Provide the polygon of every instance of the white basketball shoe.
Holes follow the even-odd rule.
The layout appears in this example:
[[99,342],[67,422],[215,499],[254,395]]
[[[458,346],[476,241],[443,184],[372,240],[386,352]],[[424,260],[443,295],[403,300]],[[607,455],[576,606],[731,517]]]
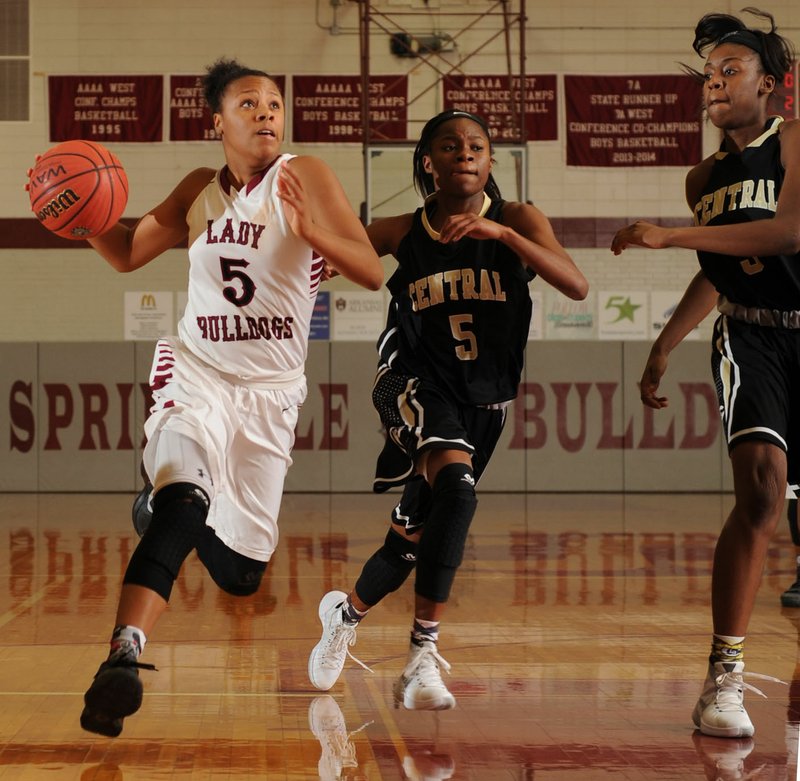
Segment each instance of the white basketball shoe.
[[450,665],[439,653],[435,642],[426,640],[419,643],[411,643],[408,660],[402,675],[394,684],[395,705],[402,703],[405,708],[415,710],[442,710],[454,708],[456,703],[455,698],[442,681],[440,669],[450,670]]
[[332,591],[324,595],[319,604],[318,613],[322,628],[321,639],[312,650],[308,662],[308,675],[311,682],[317,689],[327,691],[333,687],[342,671],[347,656],[369,671],[367,666],[350,654],[349,649],[356,641],[356,625],[347,624],[343,619],[342,606],[348,595],[341,591]]

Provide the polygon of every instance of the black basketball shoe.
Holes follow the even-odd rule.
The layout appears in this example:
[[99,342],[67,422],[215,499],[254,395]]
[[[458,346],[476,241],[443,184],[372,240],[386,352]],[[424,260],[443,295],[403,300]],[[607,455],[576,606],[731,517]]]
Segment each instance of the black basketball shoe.
[[101,664],[91,685],[84,695],[85,706],[80,717],[81,726],[84,730],[109,737],[116,737],[121,733],[123,719],[137,711],[141,707],[143,689],[137,669],[155,670],[155,665],[138,663],[134,646],[126,644],[112,653],[106,661]]

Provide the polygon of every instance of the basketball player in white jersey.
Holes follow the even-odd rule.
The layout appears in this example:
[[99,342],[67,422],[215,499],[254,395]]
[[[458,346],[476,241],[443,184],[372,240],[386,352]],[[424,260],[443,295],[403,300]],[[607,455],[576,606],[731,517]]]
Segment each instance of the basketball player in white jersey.
[[281,91],[266,73],[221,59],[209,68],[203,86],[227,163],[218,171],[201,167],[187,175],[161,204],[150,211],[132,228],[119,224],[89,243],[119,272],[135,271],[182,241],[188,241],[190,266],[187,306],[176,337],[158,341],[151,373],[153,404],[145,429],[144,467],[154,488],[152,520],[132,556],[125,574],[107,661],[102,663],[86,695],[81,724],[85,730],[113,737],[120,735],[123,720],[141,707],[142,687],[138,660],[148,636],[167,605],[175,579],[187,555],[194,549],[216,583],[229,594],[248,595],[256,591],[278,540],[277,522],[285,474],[290,464],[298,411],[306,395],[304,369],[312,311],[325,260],[339,273],[370,290],[380,289],[383,279],[382,266],[333,171],[319,159],[281,154],[285,112]]

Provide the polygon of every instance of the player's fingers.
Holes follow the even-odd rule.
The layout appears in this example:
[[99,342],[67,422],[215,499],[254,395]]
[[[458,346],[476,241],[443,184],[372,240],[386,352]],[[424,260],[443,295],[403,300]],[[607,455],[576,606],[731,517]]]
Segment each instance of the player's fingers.
[[302,189],[301,182],[296,173],[292,171],[288,165],[287,161],[283,161],[279,174],[279,180],[291,185],[296,188]]

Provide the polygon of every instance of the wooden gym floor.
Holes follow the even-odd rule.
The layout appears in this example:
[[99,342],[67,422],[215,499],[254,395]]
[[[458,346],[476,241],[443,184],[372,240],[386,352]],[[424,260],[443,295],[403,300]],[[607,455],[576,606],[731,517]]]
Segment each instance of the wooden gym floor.
[[689,719],[704,675],[709,641],[709,568],[714,542],[732,498],[718,495],[483,495],[440,639],[440,651],[453,666],[447,680],[459,703],[447,712],[412,712],[394,708],[390,686],[404,665],[412,603],[410,582],[367,616],[350,651],[373,669],[371,674],[349,660],[341,680],[328,695],[314,690],[306,678],[307,655],[319,637],[318,599],[331,588],[349,589],[365,560],[382,539],[394,495],[286,495],[281,521],[282,539],[259,595],[238,601],[219,592],[193,557],[183,569],[169,609],[151,637],[142,660],[157,664],[158,672],[143,671],[145,702],[117,740],[90,735],[78,727],[83,693],[106,652],[121,576],[136,539],[129,521],[130,495],[0,495],[0,722],[0,781],[107,781],[301,779],[461,779],[517,781],[795,779],[800,711],[800,610],[782,610],[778,595],[794,578],[794,555],[785,525],[774,542],[748,638],[748,669],[778,677],[790,685],[754,682],[768,697],[747,693],[748,709],[757,729],[754,740],[723,740],[696,735]]

